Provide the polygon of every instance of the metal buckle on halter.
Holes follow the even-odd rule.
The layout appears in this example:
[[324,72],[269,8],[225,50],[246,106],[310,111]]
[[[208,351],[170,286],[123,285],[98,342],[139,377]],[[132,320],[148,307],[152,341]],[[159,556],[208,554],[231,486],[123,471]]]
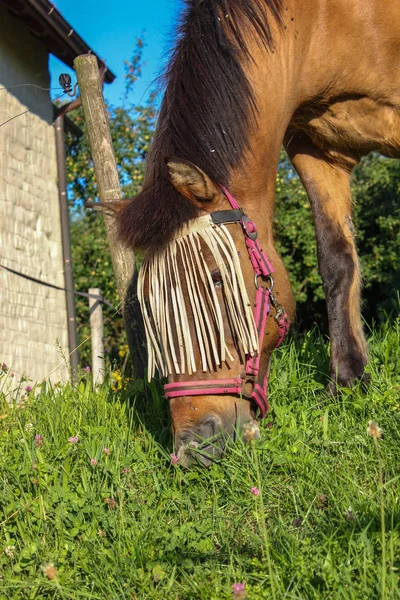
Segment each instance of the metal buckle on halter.
[[[274,285],[274,278],[271,275],[263,277],[268,280],[270,284],[268,288],[269,294],[269,298],[272,305],[276,311],[275,319],[280,325],[279,321],[283,315],[287,313],[279,303],[273,293]],[[258,282],[258,278],[264,276],[255,274],[255,286],[257,290],[260,287]]]
[[[267,289],[269,290],[271,301],[275,308],[275,306],[272,300],[272,296],[273,296],[272,292],[274,287],[274,280],[272,276],[270,275],[267,276],[260,274],[255,273],[254,280],[255,286],[258,290],[260,286],[258,280],[259,277],[263,277],[264,279],[269,280],[270,285]],[[274,297],[274,299],[276,303],[276,299]]]
[[[245,232],[245,233],[250,239],[254,241],[256,240],[258,235],[256,226],[254,222],[246,215],[243,215],[242,219],[241,220],[242,226]],[[247,226],[247,223],[251,223],[254,227],[254,231],[250,232]]]
[[278,325],[281,325],[280,322],[282,315],[286,314],[286,312],[282,306],[279,303],[275,297],[272,291],[273,289],[273,278],[269,277],[271,281],[270,294],[270,301],[273,307],[275,308],[276,314],[274,318],[277,321]]

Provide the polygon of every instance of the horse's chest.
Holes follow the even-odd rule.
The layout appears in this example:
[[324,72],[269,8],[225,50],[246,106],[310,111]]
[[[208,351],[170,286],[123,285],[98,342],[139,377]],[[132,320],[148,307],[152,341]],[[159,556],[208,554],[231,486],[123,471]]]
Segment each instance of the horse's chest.
[[307,132],[316,144],[322,148],[327,149],[356,152],[362,155],[374,150],[390,156],[400,156],[400,107],[381,103],[366,97],[359,98],[354,97],[336,101],[327,106],[309,108],[295,117],[294,124]]

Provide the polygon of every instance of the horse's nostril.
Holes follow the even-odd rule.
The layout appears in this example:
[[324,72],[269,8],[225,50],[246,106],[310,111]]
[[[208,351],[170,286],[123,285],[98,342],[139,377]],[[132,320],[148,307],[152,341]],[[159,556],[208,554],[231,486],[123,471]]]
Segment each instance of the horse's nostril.
[[221,421],[216,416],[209,416],[194,425],[189,429],[182,430],[175,436],[175,446],[177,450],[182,446],[191,443],[196,443],[196,446],[201,445],[204,441],[212,439],[221,433],[222,425]]
[[197,427],[197,433],[200,439],[207,439],[213,437],[218,433],[221,428],[222,424],[218,418],[214,416],[210,416],[205,418]]
[[179,462],[182,466],[189,467],[193,465],[198,465],[209,466],[220,459],[223,453],[224,445],[222,442],[222,438],[219,438],[210,443],[199,443],[191,440],[189,443],[181,445],[177,453]]
[[175,446],[180,462],[184,466],[189,466],[195,464],[202,464],[206,466],[210,465],[222,456],[224,445],[224,437],[222,434],[222,422],[218,417],[211,415],[204,418],[199,422],[192,426],[191,430],[183,430],[175,437]]

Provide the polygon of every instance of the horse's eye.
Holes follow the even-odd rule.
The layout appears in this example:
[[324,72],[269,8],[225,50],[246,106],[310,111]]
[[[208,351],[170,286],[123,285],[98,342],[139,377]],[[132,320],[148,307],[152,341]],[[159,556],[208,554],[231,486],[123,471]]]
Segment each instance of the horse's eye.
[[212,272],[212,278],[215,287],[218,287],[222,285],[222,278],[221,273],[219,269],[216,269],[216,270]]

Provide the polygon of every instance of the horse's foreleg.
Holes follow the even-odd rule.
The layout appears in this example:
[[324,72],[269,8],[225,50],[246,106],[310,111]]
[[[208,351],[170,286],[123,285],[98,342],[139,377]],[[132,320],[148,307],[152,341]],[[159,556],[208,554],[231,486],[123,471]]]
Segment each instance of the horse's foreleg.
[[336,382],[342,385],[347,385],[353,380],[362,376],[367,362],[367,349],[361,320],[360,305],[360,275],[351,214],[350,172],[355,163],[344,157],[328,162],[321,151],[302,133],[291,137],[287,147],[288,153],[306,189],[311,203],[315,226],[319,267],[326,297],[331,345],[330,372],[332,382],[329,386],[330,391],[336,391]]

